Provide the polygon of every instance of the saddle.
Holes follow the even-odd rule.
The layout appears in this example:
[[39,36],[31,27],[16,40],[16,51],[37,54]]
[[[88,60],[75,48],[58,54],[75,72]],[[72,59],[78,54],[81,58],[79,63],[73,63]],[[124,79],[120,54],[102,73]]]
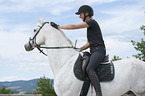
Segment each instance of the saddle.
[[[105,56],[105,57],[104,59],[95,71],[98,77],[100,82],[105,82],[112,81],[114,79],[115,71],[114,66],[112,62],[109,62],[108,57],[109,56]],[[90,55],[90,53],[88,52],[84,52],[84,54],[82,57],[80,53],[77,60],[74,66],[74,74],[76,78],[82,81],[88,80],[86,72],[86,69],[89,61]]]

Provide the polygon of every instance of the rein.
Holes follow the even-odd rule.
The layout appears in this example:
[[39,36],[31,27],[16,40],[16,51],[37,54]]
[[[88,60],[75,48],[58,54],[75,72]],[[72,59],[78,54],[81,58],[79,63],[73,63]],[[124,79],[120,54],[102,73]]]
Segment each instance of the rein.
[[66,48],[79,49],[77,48],[72,46],[68,46],[56,47],[47,47],[49,46],[44,47],[40,45],[39,46],[36,42],[36,37],[45,24],[47,24],[48,23],[49,25],[49,22],[45,22],[41,25],[43,26],[39,26],[41,27],[36,31],[36,33],[32,39],[30,37],[29,44],[32,40],[32,44],[36,45],[35,46],[36,48],[37,46],[37,48],[40,52],[41,53],[45,55],[46,57],[47,55],[47,54],[43,52],[44,51],[39,48],[48,49],[66,49],[64,48],[68,49]]

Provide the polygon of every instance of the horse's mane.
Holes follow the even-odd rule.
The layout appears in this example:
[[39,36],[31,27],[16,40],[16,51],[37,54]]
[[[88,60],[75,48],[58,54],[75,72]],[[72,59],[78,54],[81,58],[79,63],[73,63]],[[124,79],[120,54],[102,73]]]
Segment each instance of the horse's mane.
[[68,40],[70,44],[73,45],[73,44],[69,38],[67,37],[66,37],[65,33],[61,30],[59,28],[59,30],[63,36],[67,39],[67,42]]
[[[67,37],[63,31],[59,29],[57,29],[66,39],[72,46],[73,44],[69,38],[67,38]],[[52,27],[50,24],[49,25]],[[53,28],[54,28],[54,27],[53,26]],[[56,28],[55,27],[55,29],[56,29]]]
[[[37,24],[36,28],[37,27],[36,29],[33,30],[36,30],[39,29],[41,27],[42,28],[42,26],[44,26],[45,24],[48,24],[48,26],[50,26],[51,27],[58,30],[57,31],[59,31],[64,37],[73,46],[73,44],[70,39],[66,37],[66,35],[64,34],[64,32],[61,30],[54,27],[53,26],[51,26],[50,22],[43,22],[43,23],[41,22]],[[41,23],[42,23],[42,24]]]

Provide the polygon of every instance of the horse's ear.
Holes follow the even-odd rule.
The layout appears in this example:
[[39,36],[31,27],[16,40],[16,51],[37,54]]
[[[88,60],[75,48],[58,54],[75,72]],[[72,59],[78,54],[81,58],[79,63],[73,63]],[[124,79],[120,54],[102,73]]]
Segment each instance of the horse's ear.
[[47,22],[46,16],[44,19],[44,22]]
[[42,26],[43,21],[40,16],[41,15],[38,16],[39,22]]

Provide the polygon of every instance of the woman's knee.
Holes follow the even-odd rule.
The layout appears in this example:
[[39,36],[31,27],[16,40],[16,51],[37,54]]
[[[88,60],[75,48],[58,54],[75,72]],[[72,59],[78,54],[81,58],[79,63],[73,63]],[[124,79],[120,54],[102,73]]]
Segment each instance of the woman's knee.
[[86,71],[87,75],[91,75],[95,74],[95,71],[93,69],[87,68]]

